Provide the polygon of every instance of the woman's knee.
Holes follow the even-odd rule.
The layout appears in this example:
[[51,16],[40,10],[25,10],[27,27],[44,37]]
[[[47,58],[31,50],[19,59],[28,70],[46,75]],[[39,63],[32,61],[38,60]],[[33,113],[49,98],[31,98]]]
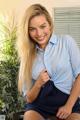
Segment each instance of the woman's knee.
[[30,111],[28,111],[24,113],[24,120],[27,120],[28,117],[29,119],[30,115]]
[[73,113],[65,120],[80,120],[80,113]]
[[30,110],[24,113],[24,120],[44,120],[44,118],[37,112],[33,110]]

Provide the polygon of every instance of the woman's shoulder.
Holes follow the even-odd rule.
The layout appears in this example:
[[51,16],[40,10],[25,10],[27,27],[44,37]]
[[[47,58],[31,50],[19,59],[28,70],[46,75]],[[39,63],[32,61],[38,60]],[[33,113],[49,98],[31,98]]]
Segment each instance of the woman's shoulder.
[[78,46],[75,39],[70,35],[68,34],[59,34],[61,35],[57,34],[56,33],[56,37],[59,44],[60,44],[60,43],[68,49],[69,49],[73,48],[78,47]]
[[60,41],[66,44],[66,45],[75,44],[75,40],[74,39],[71,35],[67,34],[59,34],[61,35],[56,34],[58,40],[62,40]]
[[71,35],[67,34],[55,34],[58,39],[65,40],[72,40],[73,38]]
[[77,44],[76,43],[75,39],[70,35],[68,34],[57,34],[53,33],[50,41],[57,43],[57,42],[62,43],[67,45],[65,46],[69,46],[73,44]]

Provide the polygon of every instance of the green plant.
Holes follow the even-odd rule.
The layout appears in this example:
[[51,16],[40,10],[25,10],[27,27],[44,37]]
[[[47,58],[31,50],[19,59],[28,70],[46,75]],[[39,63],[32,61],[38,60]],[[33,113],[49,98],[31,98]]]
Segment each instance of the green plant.
[[[7,120],[11,119],[10,117],[12,113],[16,112],[22,108],[22,107],[21,103],[19,103],[21,99],[21,98],[18,93],[17,86],[17,79],[16,79],[18,74],[18,70],[19,62],[17,57],[17,53],[15,48],[16,36],[16,30],[17,28],[15,22],[15,16],[13,15],[9,16],[7,16],[7,19],[5,18],[6,21],[0,21],[0,33],[2,36],[0,39],[1,44],[0,49],[0,57],[1,55],[0,60],[0,100],[5,104],[6,110],[6,114],[7,118],[6,118]],[[22,103],[23,105],[23,102]]]
[[4,112],[5,104],[0,98],[0,111]]

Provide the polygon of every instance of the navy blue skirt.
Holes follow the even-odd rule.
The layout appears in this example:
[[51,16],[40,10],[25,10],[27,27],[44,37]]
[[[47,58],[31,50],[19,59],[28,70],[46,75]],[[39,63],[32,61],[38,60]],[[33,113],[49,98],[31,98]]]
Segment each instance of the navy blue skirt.
[[[48,118],[52,116],[56,116],[56,114],[59,108],[60,107],[64,105],[65,105],[66,102],[69,96],[68,94],[64,93],[55,87],[54,83],[52,82],[54,81],[48,81],[41,89],[39,94],[35,101],[34,101],[31,103],[26,103],[25,106],[25,111],[32,110],[36,111],[41,114],[44,118]],[[80,106],[79,101],[80,103],[80,99],[78,98],[72,110],[72,112],[74,112],[79,113],[80,111]]]

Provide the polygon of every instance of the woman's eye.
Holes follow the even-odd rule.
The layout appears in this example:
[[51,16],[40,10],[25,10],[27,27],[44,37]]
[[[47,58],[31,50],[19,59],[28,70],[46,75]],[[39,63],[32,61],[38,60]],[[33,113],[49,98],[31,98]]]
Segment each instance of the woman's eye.
[[29,28],[29,31],[34,31],[36,29],[34,28]]
[[41,28],[45,28],[47,26],[41,26]]

